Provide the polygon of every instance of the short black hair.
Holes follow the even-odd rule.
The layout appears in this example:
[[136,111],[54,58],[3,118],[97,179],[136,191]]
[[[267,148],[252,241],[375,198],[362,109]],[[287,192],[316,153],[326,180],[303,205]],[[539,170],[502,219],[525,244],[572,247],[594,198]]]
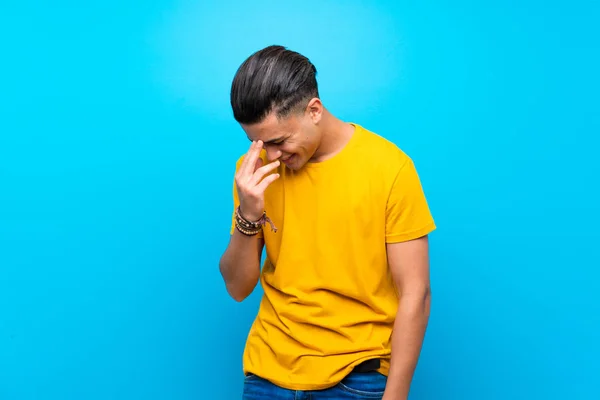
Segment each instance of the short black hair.
[[262,121],[273,110],[278,118],[286,117],[293,111],[305,106],[310,99],[319,96],[316,78],[317,69],[307,57],[278,45],[271,45],[254,53],[241,64],[234,77],[231,88],[230,99],[234,117],[239,123],[250,124]]

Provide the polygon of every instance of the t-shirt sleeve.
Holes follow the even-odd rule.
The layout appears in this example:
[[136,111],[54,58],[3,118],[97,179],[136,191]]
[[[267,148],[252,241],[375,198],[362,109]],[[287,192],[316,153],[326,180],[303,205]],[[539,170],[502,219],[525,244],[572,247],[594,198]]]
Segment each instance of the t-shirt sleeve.
[[389,243],[406,241],[418,238],[426,235],[433,231],[436,227],[432,216],[418,175],[413,160],[407,157],[395,178],[389,196],[386,209],[386,242]]
[[[235,183],[235,175],[234,173],[233,188],[233,209],[232,213],[231,220],[230,234],[232,235],[236,229],[235,224],[235,211],[240,204],[239,200],[239,196],[237,191],[237,187]],[[236,164],[236,169],[236,174],[243,160],[243,156],[239,158]],[[262,229],[256,236],[259,238],[263,238],[263,234]]]

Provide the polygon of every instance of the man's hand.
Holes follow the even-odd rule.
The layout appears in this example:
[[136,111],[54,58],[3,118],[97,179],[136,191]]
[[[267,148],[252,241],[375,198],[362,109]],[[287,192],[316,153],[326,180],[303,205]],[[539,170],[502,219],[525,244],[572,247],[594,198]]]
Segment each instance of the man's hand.
[[279,159],[275,161],[263,166],[262,160],[259,156],[263,145],[262,141],[258,141],[252,143],[248,152],[244,158],[235,176],[235,181],[240,203],[240,212],[243,217],[251,221],[257,221],[262,217],[264,210],[264,193],[267,187],[280,176],[276,173],[264,176],[280,165]]

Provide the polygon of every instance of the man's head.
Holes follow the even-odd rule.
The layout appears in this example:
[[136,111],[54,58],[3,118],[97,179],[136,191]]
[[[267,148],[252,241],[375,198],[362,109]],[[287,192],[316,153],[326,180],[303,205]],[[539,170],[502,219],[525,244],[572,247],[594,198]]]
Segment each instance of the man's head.
[[321,135],[318,126],[323,114],[323,107],[319,98],[315,66],[304,56],[280,46],[270,46],[251,55],[239,68],[233,80],[231,91],[231,101],[234,117],[241,125],[250,140],[255,141],[259,140],[263,141],[269,160],[279,159],[292,169],[297,170],[312,158],[319,146]]

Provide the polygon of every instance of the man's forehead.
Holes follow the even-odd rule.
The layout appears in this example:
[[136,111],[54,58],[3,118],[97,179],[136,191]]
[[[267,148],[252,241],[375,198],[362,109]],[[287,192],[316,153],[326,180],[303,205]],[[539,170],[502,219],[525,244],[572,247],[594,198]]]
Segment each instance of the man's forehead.
[[257,140],[262,140],[263,142],[274,141],[287,134],[289,127],[289,120],[278,120],[274,115],[270,115],[262,121],[258,123],[250,125],[242,125],[242,127],[250,141]]
[[263,143],[267,144],[281,141],[285,136],[284,134],[273,133],[271,134],[264,134],[254,135],[247,133],[247,137],[249,141],[261,140]]

